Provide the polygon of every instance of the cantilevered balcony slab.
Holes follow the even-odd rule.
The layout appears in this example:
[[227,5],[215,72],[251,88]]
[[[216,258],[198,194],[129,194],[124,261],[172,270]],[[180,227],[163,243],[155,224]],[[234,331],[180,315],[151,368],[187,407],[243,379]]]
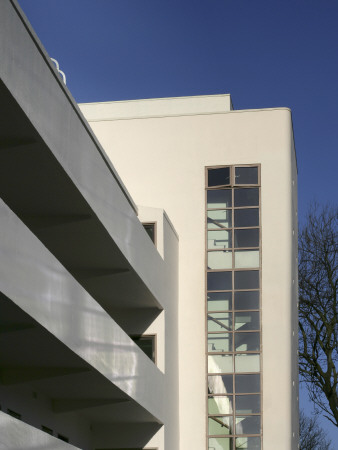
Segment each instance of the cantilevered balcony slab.
[[[1,311],[0,324],[0,384],[8,386],[18,383],[32,383],[52,399],[55,413],[85,410],[92,421],[99,422],[104,417],[124,422],[146,421],[160,424],[163,420],[163,392],[164,376],[153,363],[106,312],[70,274],[50,252],[10,209],[4,202],[0,200],[0,307]],[[64,377],[61,384],[57,377]]]
[[79,450],[78,448],[60,440],[19,420],[0,411],[0,449],[15,449],[24,448],[28,450],[39,450],[43,449],[54,450]]
[[135,205],[76,104],[17,4],[14,0],[0,1],[0,47],[2,58],[0,68],[0,119],[0,196],[6,203],[67,269],[103,307],[113,318],[115,309],[128,308],[134,311],[141,308],[153,310],[155,315],[166,306],[166,278],[163,261],[145,232],[137,217]]

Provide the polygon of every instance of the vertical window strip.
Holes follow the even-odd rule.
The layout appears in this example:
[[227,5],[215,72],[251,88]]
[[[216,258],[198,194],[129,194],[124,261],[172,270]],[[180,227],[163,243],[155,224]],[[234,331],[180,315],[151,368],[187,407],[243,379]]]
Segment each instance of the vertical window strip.
[[238,448],[261,448],[261,368],[261,283],[260,279],[261,263],[260,190],[260,165],[246,166],[219,166],[206,169],[206,333],[207,369],[207,449],[234,450]]

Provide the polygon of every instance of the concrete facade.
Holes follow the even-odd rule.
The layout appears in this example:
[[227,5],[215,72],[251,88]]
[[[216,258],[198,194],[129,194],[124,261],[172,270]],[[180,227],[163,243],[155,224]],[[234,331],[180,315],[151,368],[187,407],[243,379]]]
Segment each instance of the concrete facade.
[[[234,111],[230,95],[203,96],[77,105],[15,0],[0,1],[0,115],[0,407],[0,447],[16,449],[138,449],[175,450],[236,449],[298,449],[297,305],[297,173],[291,115],[287,108],[241,111]],[[249,440],[240,447],[238,438],[216,440],[213,448],[207,440],[206,255],[205,183],[207,167],[253,165],[260,168],[260,182],[261,364],[261,424],[258,447]],[[138,337],[156,335],[156,362],[152,361],[136,344]],[[142,226],[146,223],[156,223],[155,246]]]

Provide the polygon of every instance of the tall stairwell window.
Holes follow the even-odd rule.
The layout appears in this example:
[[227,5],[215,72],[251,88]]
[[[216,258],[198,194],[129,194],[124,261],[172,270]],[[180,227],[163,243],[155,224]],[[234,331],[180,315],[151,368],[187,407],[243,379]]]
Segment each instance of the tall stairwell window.
[[260,165],[251,165],[206,167],[206,338],[207,360],[207,399],[208,425],[207,450],[261,449],[261,402],[262,398],[261,385],[261,239],[260,213]]

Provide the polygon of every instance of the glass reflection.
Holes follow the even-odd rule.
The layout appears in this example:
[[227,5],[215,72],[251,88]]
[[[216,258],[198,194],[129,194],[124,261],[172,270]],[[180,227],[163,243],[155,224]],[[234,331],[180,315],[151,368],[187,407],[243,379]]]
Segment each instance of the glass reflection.
[[228,167],[221,167],[223,168],[209,169],[208,172],[208,186],[210,187],[215,186],[226,185],[230,184],[230,168]]
[[222,333],[212,334],[208,333],[208,352],[230,352],[233,350],[232,345],[232,333]]
[[231,207],[232,203],[232,194],[231,189],[222,189],[220,190],[208,190],[207,193],[207,208],[210,209],[220,209],[227,208]]
[[232,313],[220,312],[218,313],[208,313],[207,320],[208,318],[208,332],[215,331],[231,331],[232,329]]
[[235,271],[234,277],[235,285],[235,289],[239,289],[243,290],[250,289],[259,289],[259,271],[257,270],[253,270],[247,271],[241,270],[243,271]]
[[260,416],[237,416],[236,419],[236,434],[260,434],[261,428],[261,420]]
[[242,310],[259,309],[259,291],[238,291],[240,292],[235,292],[235,309],[238,310]]
[[247,247],[258,247],[259,245],[259,230],[258,228],[254,228],[252,229],[241,229],[235,230],[234,239],[234,245],[236,248]]
[[215,437],[213,437],[208,439],[208,450],[232,450],[233,446],[233,438]]
[[208,311],[226,311],[232,308],[232,293],[228,292],[209,292],[207,295]]
[[234,189],[234,206],[236,207],[255,206],[259,206],[259,189],[257,188],[241,188],[237,189]]
[[212,270],[223,269],[231,269],[232,267],[232,252],[230,251],[216,251],[211,252],[208,252],[208,269],[214,269]]
[[209,417],[208,422],[208,434],[211,435],[224,435],[233,434],[233,420],[232,416],[212,416],[214,417]]
[[240,333],[235,333],[235,351],[243,352],[250,351],[256,351],[256,352],[260,351],[260,333],[253,332],[249,333],[242,332]]
[[209,394],[229,394],[233,393],[233,376],[232,374],[230,375],[209,375],[208,378],[208,390]]
[[254,330],[259,330],[260,328],[260,323],[259,312],[248,311],[246,312],[235,312],[235,330],[243,331]]
[[213,397],[208,397],[208,413],[217,415],[219,414],[223,415],[224,414],[232,414],[233,410],[233,396],[211,396]]
[[237,395],[236,398],[236,414],[251,414],[260,413],[260,395],[252,394],[254,395]]
[[212,374],[215,373],[229,373],[233,372],[233,356],[228,354],[214,354],[212,355],[208,355],[208,373]]
[[222,209],[224,210],[218,210],[208,211],[207,214],[207,225],[208,229],[230,228],[232,223],[231,218],[231,210],[226,210]]
[[208,290],[231,290],[232,288],[232,275],[231,271],[227,271],[229,272],[208,272],[207,275],[207,286]]
[[240,375],[235,375],[236,394],[237,393],[256,393],[260,392],[260,374],[242,374]]
[[223,230],[209,230],[207,234],[208,249],[225,249],[231,247],[232,243],[231,242],[231,231]]
[[259,250],[239,250],[235,251],[235,268],[258,268],[259,266],[259,258],[260,260]]
[[259,226],[259,209],[257,208],[251,208],[247,209],[238,209],[234,211],[234,226],[239,228],[244,227],[250,227]]
[[235,371],[238,373],[255,372],[259,372],[260,370],[260,355],[258,354],[238,354],[236,355],[235,356]]
[[235,184],[258,184],[258,167],[236,167],[235,170]]
[[261,448],[261,441],[260,437],[239,437],[241,438],[236,438],[235,448],[237,449],[246,450],[260,450]]

